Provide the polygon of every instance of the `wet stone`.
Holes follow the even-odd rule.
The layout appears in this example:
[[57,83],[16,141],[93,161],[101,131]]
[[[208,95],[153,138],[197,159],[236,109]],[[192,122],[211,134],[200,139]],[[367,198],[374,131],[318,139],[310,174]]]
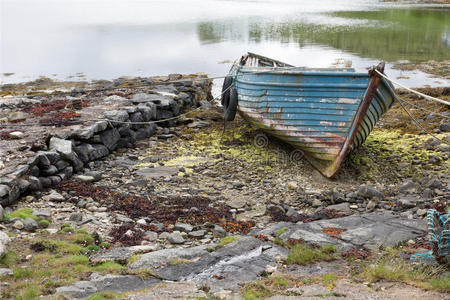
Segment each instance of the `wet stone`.
[[189,237],[196,238],[203,238],[201,237],[205,236],[206,232],[205,230],[199,230],[195,231],[192,231],[188,233]]
[[380,199],[380,201],[383,197],[383,194],[377,190],[372,186],[368,185],[361,185],[358,190],[357,195],[364,198],[375,199]]
[[83,217],[82,213],[74,213],[70,215],[69,220],[72,221],[77,222],[81,222],[83,219]]
[[30,218],[26,218],[23,222],[24,229],[28,231],[33,232],[37,229],[39,228],[39,226],[37,222],[34,219]]
[[174,231],[167,236],[167,240],[172,244],[182,244],[186,241],[185,240],[179,231]]

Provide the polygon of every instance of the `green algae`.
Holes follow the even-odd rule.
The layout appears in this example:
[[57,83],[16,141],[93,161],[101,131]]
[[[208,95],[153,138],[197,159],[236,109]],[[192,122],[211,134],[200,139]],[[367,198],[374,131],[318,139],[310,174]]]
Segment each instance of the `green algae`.
[[[427,135],[404,134],[399,130],[395,130],[375,129],[368,137],[364,144],[357,150],[349,154],[347,161],[347,168],[354,171],[370,180],[381,179],[397,181],[401,177],[408,177],[417,178],[423,175],[424,172],[450,172],[450,164],[448,160],[430,161],[432,157],[441,157],[443,153],[431,149],[426,146],[431,138]],[[444,139],[445,134],[436,134],[437,138]]]

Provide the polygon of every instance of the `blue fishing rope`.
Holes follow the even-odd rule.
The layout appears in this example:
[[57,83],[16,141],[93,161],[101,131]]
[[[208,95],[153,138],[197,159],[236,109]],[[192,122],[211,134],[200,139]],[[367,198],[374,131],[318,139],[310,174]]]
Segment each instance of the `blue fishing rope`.
[[411,257],[412,260],[416,260],[430,258],[436,258],[439,263],[450,262],[450,213],[442,214],[442,215],[434,209],[429,209],[427,215],[427,222],[429,235],[429,241],[433,246],[433,250],[426,253],[416,254]]

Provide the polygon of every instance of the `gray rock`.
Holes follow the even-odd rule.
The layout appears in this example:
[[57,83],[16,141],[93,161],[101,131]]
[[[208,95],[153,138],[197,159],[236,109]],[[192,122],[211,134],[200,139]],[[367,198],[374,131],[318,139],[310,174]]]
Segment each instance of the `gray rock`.
[[2,231],[0,231],[0,258],[4,256],[5,255],[8,249],[7,248],[8,245],[11,241],[10,237],[5,233]]
[[1,204],[0,207],[0,222],[3,221],[3,216],[4,210]]
[[40,227],[39,226],[39,225],[34,219],[30,218],[26,218],[23,222],[24,229],[28,231],[33,232]]
[[153,109],[147,106],[146,106],[141,105],[137,107],[139,111],[141,114],[143,121],[147,121],[145,122],[152,120],[154,115],[156,116],[156,109]]
[[90,281],[80,281],[68,286],[58,287],[56,290],[57,293],[70,295],[75,298],[84,298],[94,293],[105,291],[111,291],[122,292],[142,289],[142,287],[150,288],[155,285],[160,283],[161,280],[152,277],[145,279],[132,275],[104,275],[104,276],[93,273]]
[[74,147],[74,151],[77,155],[78,158],[84,163],[86,163],[90,161],[90,152],[91,154],[94,150],[94,149],[91,144],[89,144],[85,143],[78,146]]
[[83,182],[94,182],[95,180],[95,178],[91,176],[82,175],[78,175],[76,176],[75,177],[75,178]]
[[29,162],[30,165],[32,165],[35,163],[41,166],[50,166],[51,164],[50,160],[48,158],[43,152],[39,152],[32,160],[33,160],[33,162]]
[[227,205],[231,207],[232,208],[236,209],[243,208],[247,204],[245,200],[237,198],[232,200],[228,202],[227,201]]
[[51,211],[49,210],[34,210],[32,214],[40,219],[44,219],[51,220]]
[[435,178],[431,179],[426,185],[426,188],[433,189],[441,189],[443,187],[442,183],[439,179]]
[[191,232],[193,229],[195,227],[189,224],[183,223],[176,223],[174,226],[174,230],[189,233],[187,232]]
[[58,174],[58,176],[59,176],[63,179],[67,179],[71,177],[73,175],[74,169],[72,166],[67,166],[69,167],[64,168],[61,173]]
[[41,199],[44,201],[54,201],[58,202],[65,201],[65,197],[60,194],[54,191],[49,194],[42,197]]
[[153,241],[157,240],[158,236],[159,235],[155,232],[151,231],[146,231],[148,232],[145,232],[144,238],[149,241]]
[[77,222],[81,222],[83,219],[83,214],[81,213],[72,213],[69,218],[70,221]]
[[70,157],[70,156],[72,152],[72,142],[68,140],[60,139],[61,138],[52,137],[50,140],[49,145],[49,149],[57,152],[63,157]]
[[41,190],[43,188],[41,182],[38,177],[33,176],[29,176],[28,179],[28,180],[30,183],[30,189],[33,190]]
[[22,120],[27,120],[25,119],[29,118],[29,114],[20,111],[16,111],[11,113],[8,115],[8,121],[11,122]]
[[296,210],[291,207],[289,207],[286,213],[286,215],[292,223],[293,222],[297,222],[301,220],[301,216]]
[[13,204],[20,196],[20,190],[18,185],[13,185],[15,186],[12,186],[9,192],[8,197],[8,205]]
[[103,144],[107,147],[109,151],[112,151],[116,149],[117,148],[117,144],[120,138],[120,134],[118,130],[114,128],[113,129],[107,130],[101,133],[100,135],[100,139]]
[[278,205],[269,205],[267,208],[267,210],[272,217],[281,216],[285,215],[286,213],[285,209],[282,206]]
[[98,181],[102,179],[102,172],[100,171],[88,171],[87,173],[86,171],[84,175],[93,177],[95,181]]
[[120,214],[117,214],[116,217],[117,222],[122,223],[134,223],[134,221],[132,219]]
[[90,259],[91,263],[98,264],[109,261],[112,261],[124,264],[128,263],[128,260],[131,256],[136,254],[147,253],[152,251],[159,250],[159,246],[155,244],[151,245],[139,246],[125,247],[121,247],[104,250],[91,256]]
[[173,175],[177,174],[179,172],[178,168],[167,167],[161,166],[162,167],[146,168],[142,168],[138,169],[135,173],[138,175],[144,176],[146,178],[156,179],[160,179],[162,177],[169,178]]
[[165,249],[152,252],[141,255],[140,259],[129,266],[132,269],[154,269],[159,268],[168,264],[175,259],[187,259],[189,260],[204,256],[208,253],[207,248],[210,246],[206,245],[203,245],[190,248],[177,248]]
[[[3,276],[11,276],[13,275],[13,271],[11,269],[7,268],[0,268],[0,277]],[[1,254],[0,256],[1,258]]]
[[40,171],[39,167],[38,167],[35,165],[31,167],[28,174],[32,176],[38,177],[40,175]]
[[[38,152],[39,158],[39,163],[44,166],[48,166],[57,162],[60,158],[60,154],[54,151],[40,151]],[[44,158],[43,159],[44,155],[47,159],[47,161],[46,162]],[[44,160],[45,161],[45,165],[44,162]],[[49,164],[47,162],[48,160]]]
[[0,198],[4,197],[8,195],[10,191],[10,188],[6,185],[0,184]]
[[107,96],[103,101],[105,102],[112,103],[127,103],[128,101],[128,99],[117,95]]
[[377,190],[372,186],[368,185],[361,185],[358,190],[357,193],[357,195],[364,198],[373,199],[377,199],[382,200],[383,198],[383,194]]
[[8,137],[12,139],[20,139],[24,137],[24,133],[20,131],[15,131],[8,133]]
[[[131,265],[131,268],[152,268],[159,277],[166,280],[177,281],[188,281],[200,283],[208,281],[212,291],[224,289],[236,290],[239,289],[239,283],[256,280],[261,274],[265,272],[267,265],[276,263],[277,258],[283,258],[287,256],[287,250],[279,246],[264,242],[252,237],[240,237],[237,241],[220,248],[210,253],[204,250],[203,246],[183,249],[168,249],[142,255],[140,259],[135,263]],[[184,260],[178,263],[171,263],[178,259]],[[216,279],[213,275],[214,275],[223,279]]]
[[416,212],[417,215],[421,217],[426,215],[428,211],[425,209],[418,209]]
[[314,207],[318,207],[322,206],[322,202],[318,199],[314,199],[312,202],[312,206]]
[[72,152],[71,157],[69,160],[71,163],[73,167],[73,171],[77,172],[82,170],[84,166],[84,164],[82,160],[81,160],[76,152]]
[[197,231],[192,231],[188,233],[189,237],[196,238],[203,238],[201,237],[205,236],[206,232],[205,230],[195,230]]
[[70,163],[64,160],[60,160],[55,163],[55,167],[60,171],[70,166]]
[[410,196],[402,196],[404,197],[400,197],[397,202],[398,202],[399,205],[404,208],[411,208],[416,206],[416,204],[420,199],[416,198],[418,197]]
[[442,123],[444,124],[440,124],[439,130],[442,132],[450,132],[450,123]]
[[13,226],[13,228],[20,230],[24,228],[24,224],[23,221],[19,220],[15,220],[12,226]]
[[45,188],[50,187],[52,184],[52,182],[50,178],[44,177],[39,177],[39,180],[42,187]]
[[378,202],[374,200],[370,200],[367,205],[366,208],[368,210],[372,210],[376,208],[377,203]]
[[185,240],[179,231],[174,231],[168,235],[167,240],[172,244],[182,244],[186,241]]
[[30,167],[28,164],[21,164],[17,166],[15,170],[12,174],[17,177],[19,177],[24,175],[29,171]]
[[415,193],[417,190],[418,186],[411,180],[409,180],[403,184],[399,189],[400,192],[404,192]]
[[113,111],[109,111],[103,112],[104,117],[110,120],[123,122],[128,120],[129,118],[129,116],[127,112],[126,111],[122,111],[112,110]]
[[227,233],[222,227],[218,225],[214,225],[213,231],[215,236],[220,237],[224,237],[228,234]]
[[343,214],[348,215],[350,215],[354,212],[350,209],[350,205],[348,202],[344,202],[342,203],[328,206],[327,209],[330,210],[334,210]]
[[44,176],[48,176],[55,175],[58,171],[58,170],[55,165],[50,165],[50,166],[43,168],[40,169],[41,174]]
[[[354,215],[336,219],[322,220],[301,224],[294,224],[283,222],[272,225],[264,229],[251,231],[248,235],[261,234],[277,236],[277,231],[284,227],[288,228],[285,233],[280,237],[284,240],[291,239],[302,239],[309,243],[313,243],[321,245],[328,244],[333,244],[343,251],[346,251],[355,246],[365,247],[371,249],[378,249],[379,246],[387,246],[392,247],[424,234],[426,229],[426,222],[421,219],[407,219],[396,216],[389,213],[381,213],[373,212],[360,215]],[[324,233],[322,229],[326,227],[331,227],[344,229],[337,239]]]

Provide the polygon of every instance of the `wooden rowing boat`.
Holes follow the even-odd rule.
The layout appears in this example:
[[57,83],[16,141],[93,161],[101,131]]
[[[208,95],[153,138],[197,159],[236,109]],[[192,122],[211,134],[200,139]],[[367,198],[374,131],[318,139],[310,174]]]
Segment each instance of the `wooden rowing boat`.
[[297,67],[253,53],[248,53],[242,57],[238,63],[233,65],[228,78],[224,82],[223,103],[225,107],[225,115],[228,120],[235,118],[233,112],[237,110],[242,117],[269,134],[286,142],[303,151],[306,158],[326,177],[332,177],[336,174],[349,152],[363,143],[379,119],[393,104],[395,97],[394,89],[391,83],[376,74],[375,69],[383,73],[384,63],[370,69],[368,73],[357,73],[353,68],[340,68],[316,69]]

